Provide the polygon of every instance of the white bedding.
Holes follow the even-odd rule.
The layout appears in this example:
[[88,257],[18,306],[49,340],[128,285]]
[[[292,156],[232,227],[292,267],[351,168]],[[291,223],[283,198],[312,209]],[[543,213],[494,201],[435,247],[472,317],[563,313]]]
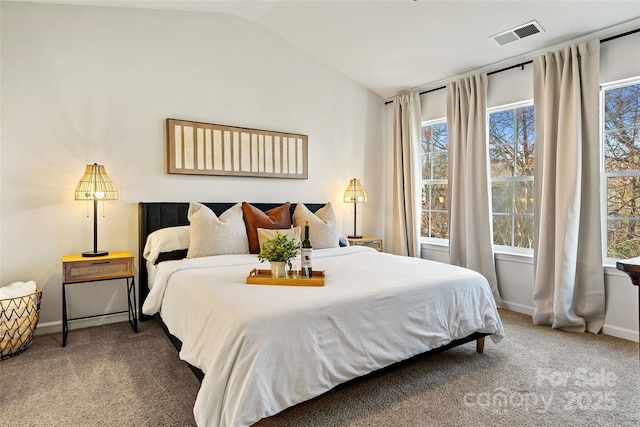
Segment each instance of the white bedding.
[[489,285],[480,274],[463,268],[425,260],[380,253],[370,248],[357,246],[314,251],[314,270],[325,270],[325,287],[304,287],[249,285],[244,282],[251,268],[268,268],[258,262],[256,255],[227,255],[165,262],[158,264],[154,284],[144,304],[143,312],[150,315],[159,311],[170,332],[182,341],[181,358],[206,373],[193,409],[198,426],[247,426],[291,406],[319,395],[339,384],[477,332],[489,333],[496,343],[503,335],[503,329]]

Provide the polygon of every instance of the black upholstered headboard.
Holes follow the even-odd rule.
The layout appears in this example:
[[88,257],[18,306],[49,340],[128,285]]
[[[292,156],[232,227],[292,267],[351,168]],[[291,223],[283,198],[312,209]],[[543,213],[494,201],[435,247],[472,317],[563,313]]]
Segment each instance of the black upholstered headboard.
[[[143,252],[147,237],[151,233],[162,228],[185,225],[190,225],[187,216],[189,206],[189,202],[139,202],[139,249],[138,253],[139,267],[139,316],[142,321],[150,318],[142,314],[142,305],[149,292],[146,262],[143,256]],[[210,203],[202,203],[211,209],[219,216],[238,202],[208,202]],[[265,211],[281,205],[284,203],[252,203],[252,205],[261,210]],[[305,205],[310,211],[315,212],[326,204],[324,203],[305,203]],[[291,216],[295,210],[296,204],[292,203],[290,209]]]

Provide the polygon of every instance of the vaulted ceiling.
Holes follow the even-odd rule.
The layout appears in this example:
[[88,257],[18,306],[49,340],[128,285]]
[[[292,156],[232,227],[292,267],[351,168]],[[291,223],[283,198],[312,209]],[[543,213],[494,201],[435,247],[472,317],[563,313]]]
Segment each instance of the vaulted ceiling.
[[[248,20],[276,34],[284,40],[382,96],[387,98],[407,89],[426,88],[471,71],[509,65],[547,49],[593,34],[605,37],[640,27],[640,0],[568,1],[537,1],[515,0],[506,1],[356,0],[337,1],[285,0],[231,0],[221,1],[199,0],[24,0],[56,3],[196,11],[231,14]],[[534,20],[539,23],[543,31],[504,45],[498,44],[492,36]]]

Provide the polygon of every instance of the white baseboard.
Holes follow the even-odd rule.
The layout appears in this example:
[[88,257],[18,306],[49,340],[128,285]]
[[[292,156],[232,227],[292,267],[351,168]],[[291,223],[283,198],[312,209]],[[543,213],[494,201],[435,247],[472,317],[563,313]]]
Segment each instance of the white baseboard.
[[[639,342],[639,335],[638,331],[633,330],[610,325],[605,323],[603,326],[602,333],[606,335],[615,337],[635,342]],[[524,305],[503,300],[503,307],[511,311],[532,316],[534,311],[534,307]]]
[[[68,322],[69,330],[79,329],[93,326],[97,326],[112,323],[128,321],[128,313],[118,313],[120,314],[107,315],[85,319],[73,320]],[[48,322],[43,323],[39,321],[36,331],[36,335],[42,335],[50,333],[62,333],[62,320],[58,321]]]
[[533,315],[534,309],[534,307],[523,305],[524,304],[515,303],[503,300],[502,302],[503,304],[503,308],[522,314]]
[[639,335],[638,331],[627,329],[609,325],[605,323],[603,326],[602,333],[606,335],[612,336],[630,341],[639,342]]

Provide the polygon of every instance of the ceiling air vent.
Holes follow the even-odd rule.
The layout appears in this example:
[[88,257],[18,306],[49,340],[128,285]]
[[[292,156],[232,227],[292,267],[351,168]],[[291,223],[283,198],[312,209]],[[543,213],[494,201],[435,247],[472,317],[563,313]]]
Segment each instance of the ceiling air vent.
[[533,35],[540,32],[544,32],[544,30],[536,20],[529,22],[512,29],[502,32],[491,37],[500,45],[504,45],[511,42]]

